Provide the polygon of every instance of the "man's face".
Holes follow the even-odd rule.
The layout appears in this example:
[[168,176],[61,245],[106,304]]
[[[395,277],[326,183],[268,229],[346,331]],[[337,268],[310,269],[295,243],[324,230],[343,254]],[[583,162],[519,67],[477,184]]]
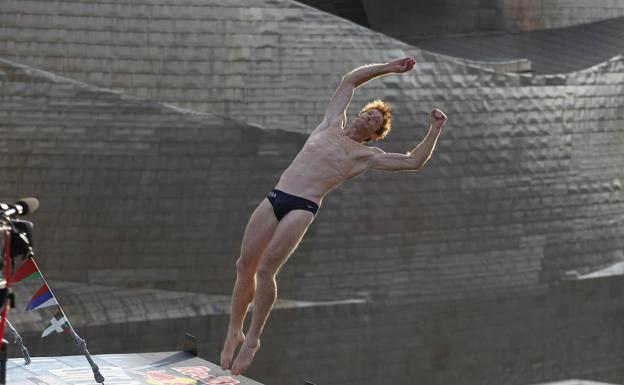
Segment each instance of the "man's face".
[[383,123],[383,115],[379,110],[375,109],[370,110],[359,114],[355,119],[355,123],[360,131],[371,141],[377,140],[378,136],[376,133],[377,130],[382,127]]

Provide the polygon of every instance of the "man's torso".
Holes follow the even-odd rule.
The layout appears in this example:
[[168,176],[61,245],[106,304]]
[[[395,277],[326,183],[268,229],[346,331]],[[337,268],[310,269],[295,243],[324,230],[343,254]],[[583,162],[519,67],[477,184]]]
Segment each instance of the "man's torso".
[[319,204],[327,193],[341,184],[367,170],[368,160],[375,154],[374,150],[355,141],[344,135],[340,126],[334,124],[325,130],[310,136],[304,146],[297,155],[291,164],[282,174],[276,188],[294,195],[309,199]]

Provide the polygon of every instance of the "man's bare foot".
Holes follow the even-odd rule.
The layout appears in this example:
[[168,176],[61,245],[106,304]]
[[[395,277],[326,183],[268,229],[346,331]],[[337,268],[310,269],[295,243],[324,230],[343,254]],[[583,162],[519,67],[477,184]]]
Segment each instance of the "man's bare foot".
[[239,375],[250,366],[253,360],[256,353],[260,347],[260,341],[258,340],[251,341],[246,338],[232,366],[231,371],[233,375]]
[[433,128],[437,129],[438,130],[442,128],[445,124],[447,120],[447,116],[440,110],[436,108],[433,108],[430,115],[430,122]]
[[224,370],[230,369],[231,364],[233,357],[234,352],[237,347],[245,341],[245,337],[242,332],[234,333],[230,333],[228,332],[221,355],[220,361],[221,367]]

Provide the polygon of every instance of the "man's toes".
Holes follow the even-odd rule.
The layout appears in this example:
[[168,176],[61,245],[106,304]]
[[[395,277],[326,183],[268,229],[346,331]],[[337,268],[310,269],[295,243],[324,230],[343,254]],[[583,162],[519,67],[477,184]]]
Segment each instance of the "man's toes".
[[223,350],[220,357],[221,368],[224,370],[230,369],[231,366],[234,353],[235,345],[234,347],[226,345]]
[[220,360],[221,368],[224,370],[230,369],[232,362],[235,350],[244,340],[244,336],[243,334],[233,337],[228,336],[225,342],[220,356]]
[[228,370],[231,363],[231,356],[228,355],[223,352],[222,351],[220,361],[220,365],[222,370]]
[[241,375],[244,369],[241,365],[237,364],[237,362],[234,362],[233,366],[232,364],[231,373],[234,375]]

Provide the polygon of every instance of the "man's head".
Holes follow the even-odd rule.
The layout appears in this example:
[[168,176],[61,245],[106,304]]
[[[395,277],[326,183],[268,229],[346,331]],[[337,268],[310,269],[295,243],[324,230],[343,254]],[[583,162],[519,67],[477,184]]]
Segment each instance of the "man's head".
[[392,116],[390,106],[389,104],[378,99],[365,105],[354,120],[353,125],[363,136],[365,141],[376,141],[385,138],[391,129],[391,124]]

